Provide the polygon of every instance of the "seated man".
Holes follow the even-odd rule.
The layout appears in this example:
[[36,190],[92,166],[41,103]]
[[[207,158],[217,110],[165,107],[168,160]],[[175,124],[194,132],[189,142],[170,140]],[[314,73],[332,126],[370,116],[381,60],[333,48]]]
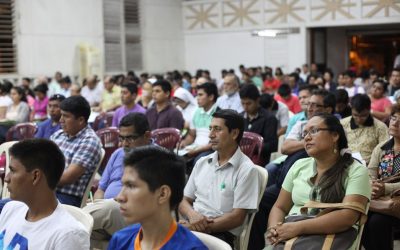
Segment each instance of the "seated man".
[[239,81],[236,75],[232,73],[227,73],[223,80],[224,82],[223,86],[224,94],[225,95],[220,96],[217,101],[217,106],[222,109],[231,109],[235,110],[239,112],[243,112],[243,108],[241,104],[239,93],[239,89],[240,85]]
[[135,102],[137,96],[138,90],[138,88],[136,84],[132,83],[128,82],[130,83],[125,83],[121,85],[121,95],[120,93],[122,106],[117,109],[114,114],[112,124],[113,127],[117,127],[122,118],[129,113],[137,112],[141,113],[145,113],[146,111],[143,107]]
[[35,138],[40,138],[49,139],[51,135],[57,131],[61,128],[60,121],[61,115],[60,104],[65,98],[63,95],[57,94],[50,97],[48,105],[48,109],[50,117],[50,118],[38,124],[38,128],[35,135]]
[[184,192],[184,198],[179,207],[180,213],[188,219],[182,224],[193,230],[208,233],[224,240],[233,247],[234,240],[241,232],[243,223],[248,213],[252,213],[257,209],[259,188],[259,178],[257,170],[251,160],[240,150],[239,143],[242,137],[244,130],[244,119],[235,111],[227,109],[215,111],[211,122],[209,136],[212,149],[216,151],[212,154],[202,158],[197,162],[187,183]]
[[345,118],[340,121],[346,133],[349,147],[353,153],[358,152],[361,154],[362,159],[367,166],[370,160],[372,152],[377,145],[389,139],[388,127],[382,122],[371,115],[371,101],[367,94],[357,94],[351,99],[352,115],[349,117]]
[[139,249],[209,249],[188,230],[182,226],[177,224],[171,215],[171,211],[177,206],[182,199],[185,182],[185,165],[183,161],[174,154],[160,147],[154,146],[146,146],[137,148],[125,156],[124,163],[125,168],[122,179],[123,186],[116,199],[120,204],[120,210],[127,224],[136,224],[125,228],[115,233],[112,238],[109,244],[108,249],[112,250]]
[[61,203],[77,206],[79,207],[83,198],[84,192],[96,167],[99,163],[101,155],[101,144],[100,140],[87,122],[91,111],[89,104],[82,96],[71,96],[60,103],[61,113],[60,121],[62,129],[53,134],[50,138],[59,146],[65,157],[65,169],[57,186],[57,197]]
[[10,172],[6,175],[5,179],[12,201],[8,202],[5,206],[0,216],[0,243],[1,249],[66,249],[70,250],[81,249],[89,249],[89,236],[82,224],[75,220],[60,204],[57,200],[55,193],[56,186],[64,170],[64,157],[58,146],[49,140],[39,139],[29,139],[14,144],[10,149],[11,160],[10,167]]
[[114,232],[121,229],[126,226],[120,213],[119,209],[119,205],[114,199],[118,194],[122,187],[121,179],[123,172],[123,160],[126,153],[127,153],[133,148],[140,146],[148,145],[150,142],[150,134],[149,125],[145,115],[140,113],[130,113],[121,120],[119,128],[119,137],[122,147],[116,150],[111,156],[100,180],[98,189],[94,195],[94,202],[83,208],[84,210],[92,215],[94,222],[91,238],[93,247],[99,242],[97,241],[109,240]]
[[[197,97],[198,107],[195,112],[192,120],[190,124],[190,128],[189,132],[183,141],[178,145],[182,148],[189,146],[180,152],[182,154],[187,153],[186,155],[189,157],[195,157],[199,155],[203,156],[207,154],[211,153],[211,145],[208,138],[209,128],[212,118],[212,116],[218,108],[216,104],[216,101],[218,97],[218,90],[216,85],[212,83],[204,83],[196,87],[197,91]],[[204,152],[207,152],[203,155]]]
[[277,151],[278,141],[277,134],[276,134],[278,123],[277,119],[273,114],[260,106],[260,94],[256,86],[252,84],[248,84],[243,86],[240,91],[240,96],[242,105],[244,110],[241,114],[244,118],[245,124],[245,131],[253,132],[260,135],[264,138],[261,154],[261,161],[256,164],[264,165],[269,162],[271,153]]
[[153,106],[147,110],[146,114],[151,130],[162,128],[170,128],[168,127],[176,128],[180,130],[184,127],[184,120],[181,112],[176,108],[172,104],[170,100],[171,92],[172,88],[169,82],[164,80],[159,80],[153,84],[152,95],[154,102]]

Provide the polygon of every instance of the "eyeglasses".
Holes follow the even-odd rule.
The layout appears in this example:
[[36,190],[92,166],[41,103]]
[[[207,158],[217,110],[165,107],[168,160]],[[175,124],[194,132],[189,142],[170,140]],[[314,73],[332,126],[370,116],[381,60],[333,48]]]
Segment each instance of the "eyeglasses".
[[311,128],[311,129],[307,131],[308,130],[304,130],[302,133],[302,138],[304,139],[309,133],[311,136],[315,136],[318,132],[323,131],[331,131],[331,129],[327,128]]
[[395,116],[393,115],[391,116],[390,117],[390,121],[393,122],[399,122],[400,121],[400,117],[399,116]]
[[135,135],[123,136],[119,135],[118,137],[120,142],[127,141],[125,142],[131,143],[135,141],[141,137],[143,136],[141,135]]
[[324,105],[318,104],[313,102],[309,102],[308,105],[308,107],[312,107],[323,108],[326,106]]

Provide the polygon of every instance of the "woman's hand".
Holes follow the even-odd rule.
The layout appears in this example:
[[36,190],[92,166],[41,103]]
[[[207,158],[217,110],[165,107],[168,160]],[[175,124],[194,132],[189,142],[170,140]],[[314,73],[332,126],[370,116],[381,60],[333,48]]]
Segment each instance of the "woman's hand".
[[300,228],[297,222],[289,222],[289,223],[279,224],[276,226],[275,235],[276,240],[274,244],[278,244],[279,242],[288,240],[292,238],[300,235]]
[[373,181],[372,184],[372,199],[377,199],[382,196],[384,196],[385,192],[385,184],[380,181]]
[[276,229],[277,226],[282,224],[283,223],[278,223],[277,225],[269,227],[267,230],[266,240],[270,242],[270,244],[274,245],[275,244],[277,243],[278,239],[278,235]]

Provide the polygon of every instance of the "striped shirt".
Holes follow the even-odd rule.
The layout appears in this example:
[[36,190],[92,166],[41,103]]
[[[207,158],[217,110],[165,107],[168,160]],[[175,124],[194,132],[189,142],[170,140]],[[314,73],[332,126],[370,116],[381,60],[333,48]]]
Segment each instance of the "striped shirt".
[[78,197],[83,197],[85,189],[96,167],[100,160],[101,154],[101,142],[90,126],[86,126],[74,136],[70,137],[60,129],[51,136],[51,140],[55,142],[63,153],[65,158],[65,170],[72,164],[75,164],[85,168],[85,172],[75,183],[66,185],[62,187],[58,187],[57,191],[64,194],[72,195]]

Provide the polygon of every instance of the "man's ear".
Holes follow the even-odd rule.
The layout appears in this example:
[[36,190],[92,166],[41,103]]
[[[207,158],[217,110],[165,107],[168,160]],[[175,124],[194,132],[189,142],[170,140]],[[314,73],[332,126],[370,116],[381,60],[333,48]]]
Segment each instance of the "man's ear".
[[39,183],[42,177],[43,173],[39,169],[35,169],[31,171],[32,183],[32,185],[37,186]]
[[159,194],[158,201],[160,205],[166,203],[170,203],[171,194],[171,190],[169,186],[165,185],[162,185],[159,189]]
[[236,140],[239,135],[239,130],[237,127],[236,129],[232,129],[231,132],[232,137],[236,142]]

